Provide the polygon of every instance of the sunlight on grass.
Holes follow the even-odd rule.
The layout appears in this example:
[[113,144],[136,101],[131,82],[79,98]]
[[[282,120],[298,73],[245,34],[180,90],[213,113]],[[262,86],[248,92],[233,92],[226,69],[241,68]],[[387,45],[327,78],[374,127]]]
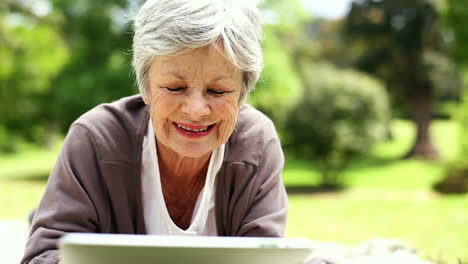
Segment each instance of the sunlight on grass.
[[373,188],[396,189],[421,190],[426,190],[430,191],[433,183],[443,177],[444,168],[444,164],[425,162],[427,161],[413,160],[404,160],[402,161],[391,162],[383,164],[370,165],[366,167],[357,169],[351,169],[344,173],[345,182],[349,185],[355,188]]
[[37,181],[33,182],[25,181],[8,181],[0,180],[0,190],[2,190],[0,197],[1,210],[0,211],[0,219],[15,219],[26,220],[33,209],[37,207],[44,190],[46,183],[45,181]]
[[439,149],[441,153],[441,161],[430,161],[414,159],[402,160],[400,159],[411,146],[415,131],[414,125],[407,121],[398,120],[392,123],[392,131],[395,139],[380,143],[375,146],[372,157],[376,160],[366,160],[353,164],[348,171],[344,173],[345,182],[354,187],[366,187],[423,190],[431,190],[432,184],[444,176],[446,161],[452,159],[456,156],[458,149],[458,145],[456,141],[456,123],[451,121],[434,121],[431,129],[434,143]]
[[468,260],[468,216],[468,196],[436,197],[422,193],[418,194],[399,192],[365,191],[356,190],[339,194],[315,195],[296,195],[290,196],[290,212],[287,230],[287,237],[307,237],[314,240],[325,241],[332,241],[351,245],[355,245],[369,239],[376,237],[385,237],[401,239],[420,250],[424,257],[448,261],[447,263],[455,263],[456,258]]
[[0,179],[22,179],[42,177],[44,175],[48,175],[54,164],[62,144],[58,144],[52,149],[46,150],[31,146],[19,153],[14,155],[4,155],[0,156]]
[[308,162],[308,161],[291,158],[291,156],[286,156],[285,167],[283,173],[283,178],[286,185],[291,186],[306,186],[315,185],[319,184],[319,179],[320,175],[314,163]]
[[53,149],[49,150],[39,149],[38,147],[28,146],[22,148],[22,152],[14,155],[4,155],[0,156],[0,203],[1,207],[0,214],[0,219],[17,219],[26,220],[31,210],[35,208],[40,200],[46,184],[48,176],[54,164],[61,146],[58,144]]
[[[456,123],[449,121],[434,121],[431,129],[434,142],[442,154],[442,160],[437,162],[414,159],[402,160],[401,158],[411,146],[414,136],[414,126],[408,121],[398,120],[392,123],[393,140],[378,143],[368,156],[355,160],[343,174],[344,181],[348,188],[345,192],[313,194],[290,194],[290,212],[287,229],[287,237],[307,237],[313,240],[330,241],[354,245],[375,237],[398,238],[419,249],[425,258],[450,263],[456,263],[457,258],[468,262],[468,195],[443,196],[433,192],[431,186],[444,175],[446,162],[457,155]],[[314,162],[287,156],[284,174],[284,180],[287,186],[312,186],[318,184],[319,173]]]
[[410,148],[415,136],[415,128],[414,124],[405,120],[396,120],[391,123],[391,127],[392,139],[385,141],[379,143],[375,146],[370,154],[376,157],[388,159],[398,159],[402,157]]
[[[393,139],[377,144],[372,151],[372,155],[379,158],[392,159],[399,159],[408,151],[414,141],[416,130],[415,126],[413,123],[406,120],[396,120],[392,122],[391,129],[393,135]],[[458,151],[457,136],[457,123],[449,120],[436,120],[432,122],[431,129],[431,137],[435,146],[438,147],[440,152],[442,161],[450,160],[454,158]]]

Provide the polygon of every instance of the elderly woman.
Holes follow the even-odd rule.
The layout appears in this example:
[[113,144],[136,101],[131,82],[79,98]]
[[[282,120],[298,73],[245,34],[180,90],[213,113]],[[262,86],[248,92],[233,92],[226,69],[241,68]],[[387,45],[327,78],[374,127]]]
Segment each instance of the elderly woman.
[[268,118],[244,102],[250,90],[254,87],[262,68],[261,29],[258,9],[245,1],[229,0],[147,0],[135,18],[134,53],[133,64],[141,96],[132,96],[94,108],[72,124],[33,221],[30,235],[22,263],[58,263],[57,240],[66,233],[71,232],[216,236],[283,236],[287,214],[287,198],[281,176],[284,160],[280,144],[273,124]]

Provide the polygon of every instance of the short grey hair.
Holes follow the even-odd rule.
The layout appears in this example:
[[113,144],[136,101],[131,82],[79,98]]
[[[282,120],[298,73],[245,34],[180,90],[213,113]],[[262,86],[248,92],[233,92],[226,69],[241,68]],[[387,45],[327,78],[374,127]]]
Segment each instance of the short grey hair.
[[263,58],[261,46],[262,30],[259,11],[253,0],[147,0],[142,6],[134,19],[133,58],[132,64],[136,77],[138,88],[143,98],[149,98],[149,88],[148,77],[150,64],[155,56],[174,56],[191,50],[209,45],[213,45],[218,48],[218,43],[222,45],[224,55],[228,61],[243,72],[243,88],[239,101],[244,102],[248,94],[255,86],[263,67]]

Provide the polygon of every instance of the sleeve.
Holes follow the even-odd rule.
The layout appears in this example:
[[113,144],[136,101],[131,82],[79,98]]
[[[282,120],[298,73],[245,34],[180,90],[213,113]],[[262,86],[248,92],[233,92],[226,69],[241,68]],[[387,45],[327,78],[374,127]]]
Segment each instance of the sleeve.
[[249,196],[249,207],[245,218],[239,230],[238,236],[275,237],[280,237],[284,236],[287,219],[288,209],[288,200],[284,184],[282,180],[282,172],[284,165],[284,157],[279,140],[276,138],[269,141],[264,150],[262,159],[259,165],[255,180]]
[[43,264],[54,264],[59,262],[58,239],[68,232],[99,232],[99,221],[94,202],[91,198],[90,193],[99,193],[96,189],[100,185],[97,184],[99,172],[99,156],[92,135],[87,128],[79,124],[74,124],[70,129],[50,177],[44,194],[34,216],[24,255],[20,263]]

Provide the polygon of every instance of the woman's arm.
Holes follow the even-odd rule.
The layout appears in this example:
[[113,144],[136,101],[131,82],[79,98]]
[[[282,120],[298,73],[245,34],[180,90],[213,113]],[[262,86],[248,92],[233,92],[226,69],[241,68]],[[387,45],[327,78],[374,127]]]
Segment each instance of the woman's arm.
[[71,127],[49,179],[46,189],[33,220],[22,263],[43,264],[54,264],[60,261],[57,246],[58,239],[68,232],[99,232],[99,220],[95,209],[95,205],[89,194],[99,192],[97,181],[99,173],[99,156],[92,136],[87,128],[76,123]]
[[247,214],[238,232],[237,236],[283,237],[285,232],[288,210],[288,201],[286,191],[282,179],[282,172],[284,165],[284,157],[279,140],[275,138],[269,141],[263,151],[263,155],[256,174],[254,183],[249,196],[249,203],[250,207],[247,211]]

